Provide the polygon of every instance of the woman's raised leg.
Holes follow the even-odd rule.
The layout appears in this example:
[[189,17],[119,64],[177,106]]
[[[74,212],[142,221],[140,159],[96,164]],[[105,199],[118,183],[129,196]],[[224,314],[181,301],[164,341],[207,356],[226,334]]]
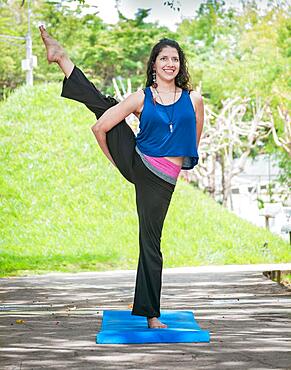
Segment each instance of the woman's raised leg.
[[[111,107],[117,104],[117,100],[110,96],[105,96],[91,83],[80,69],[76,67],[67,55],[63,47],[47,33],[43,26],[39,26],[41,34],[47,53],[47,58],[50,63],[57,63],[65,75],[62,89],[61,96],[83,103],[90,110],[94,113],[98,120],[104,112]],[[130,127],[126,124],[125,119],[106,133],[107,145],[114,162],[123,176],[130,182],[134,182],[132,165],[135,151],[135,137],[133,132]]]

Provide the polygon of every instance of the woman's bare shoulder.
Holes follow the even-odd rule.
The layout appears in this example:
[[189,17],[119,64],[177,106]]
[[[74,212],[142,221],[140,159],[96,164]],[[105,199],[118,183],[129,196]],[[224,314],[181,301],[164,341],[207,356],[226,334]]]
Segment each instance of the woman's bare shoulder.
[[141,112],[143,108],[144,102],[145,93],[144,93],[143,89],[141,89],[131,94],[131,98],[134,102],[134,104],[136,108],[134,114],[139,118]]
[[190,98],[192,102],[194,109],[196,113],[196,114],[202,110],[204,109],[203,99],[201,95],[201,94],[196,91],[192,90],[191,92],[190,90]]
[[118,105],[119,107],[123,107],[127,110],[130,110],[132,113],[136,111],[142,105],[143,105],[144,98],[144,94],[142,90],[138,90],[138,91],[131,93],[124,98]]
[[145,94],[143,89],[140,89],[135,92],[131,94],[136,101],[140,101],[139,102],[144,100]]
[[203,101],[203,99],[200,93],[196,91],[192,90],[191,89],[190,94],[191,100],[195,102],[196,103],[200,103],[200,105]]

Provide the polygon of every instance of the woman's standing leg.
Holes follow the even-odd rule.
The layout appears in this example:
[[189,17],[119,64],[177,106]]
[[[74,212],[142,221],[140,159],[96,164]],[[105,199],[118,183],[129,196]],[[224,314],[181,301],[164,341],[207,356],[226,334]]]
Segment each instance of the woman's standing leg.
[[139,243],[140,251],[136,281],[134,303],[132,313],[134,315],[140,315],[150,317],[160,317],[160,303],[162,280],[162,275],[163,259],[160,246],[163,226],[175,186],[159,178],[145,167],[142,162],[136,166],[135,175],[136,202],[139,221]]

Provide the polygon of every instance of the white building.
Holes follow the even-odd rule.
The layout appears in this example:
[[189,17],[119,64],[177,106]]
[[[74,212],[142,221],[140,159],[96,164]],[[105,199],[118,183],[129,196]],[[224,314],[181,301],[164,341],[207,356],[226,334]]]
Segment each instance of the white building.
[[[253,159],[249,158],[243,172],[233,178],[232,183],[232,199],[233,211],[241,217],[259,226],[265,227],[267,223],[271,231],[279,235],[289,241],[289,232],[282,232],[282,228],[286,230],[290,229],[291,207],[291,202],[290,189],[286,186],[281,186],[277,180],[280,172],[277,161],[274,156],[266,155],[260,155]],[[217,177],[217,186],[219,186],[220,179]]]

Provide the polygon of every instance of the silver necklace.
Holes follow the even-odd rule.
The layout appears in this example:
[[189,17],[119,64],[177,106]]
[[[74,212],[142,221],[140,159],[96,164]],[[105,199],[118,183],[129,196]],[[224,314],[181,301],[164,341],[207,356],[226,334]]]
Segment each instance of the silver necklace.
[[170,117],[166,108],[160,95],[159,94],[159,93],[155,87],[155,90],[161,101],[165,111],[168,117],[169,121],[168,125],[169,127],[170,133],[174,132],[173,131],[173,116],[175,104],[174,103],[175,103],[176,91],[176,87],[175,85],[174,98],[174,99],[172,108],[172,112],[171,117]]

